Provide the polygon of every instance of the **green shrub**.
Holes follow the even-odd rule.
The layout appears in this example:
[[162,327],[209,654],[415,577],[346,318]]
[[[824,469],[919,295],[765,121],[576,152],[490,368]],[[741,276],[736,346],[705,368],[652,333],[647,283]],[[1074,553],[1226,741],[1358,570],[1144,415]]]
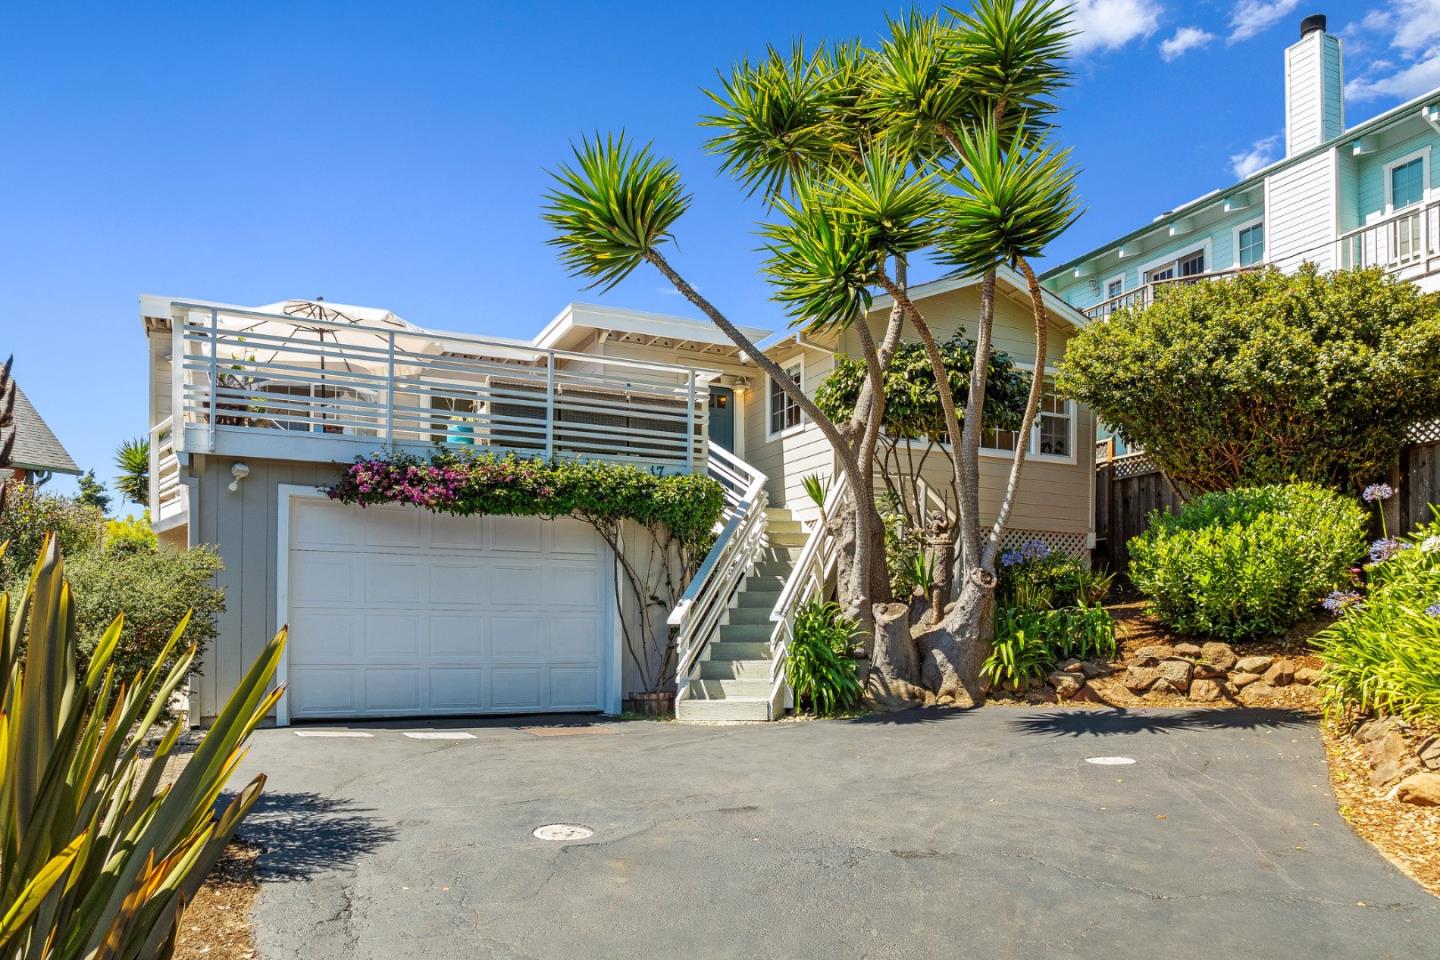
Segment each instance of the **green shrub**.
[[1433,723],[1440,722],[1440,519],[1397,542],[1404,545],[1367,569],[1367,594],[1337,593],[1326,605],[1342,612],[1338,620],[1312,640],[1326,663],[1321,683],[1328,707],[1353,706],[1365,712],[1384,712]]
[[817,715],[825,715],[857,706],[862,693],[851,648],[859,631],[858,623],[843,616],[839,604],[810,601],[797,611],[785,667],[787,682],[793,690],[796,704],[809,704]]
[[105,630],[118,614],[125,613],[124,627],[112,661],[125,678],[154,661],[159,652],[166,647],[175,624],[193,610],[186,636],[200,651],[216,636],[216,616],[224,610],[224,594],[212,582],[223,566],[213,546],[201,546],[185,551],[154,550],[94,551],[76,556],[66,563],[67,576],[76,594],[76,619],[82,661],[87,663]]
[[1038,684],[1047,676],[1054,661],[1053,653],[1043,637],[1019,629],[1001,634],[999,629],[990,654],[981,666],[981,678],[992,687],[1008,687],[1021,691]]
[[150,524],[148,509],[140,519],[128,514],[125,518],[106,521],[102,538],[102,547],[105,552],[112,554],[146,552],[152,552],[158,549],[158,538]]
[[1345,579],[1349,566],[1364,554],[1366,515],[1358,504],[1312,483],[1234,489],[1198,497],[1174,514],[1155,512],[1147,531],[1129,542],[1131,580],[1147,596],[1151,613],[1168,626],[1183,633],[1235,640],[1282,633],[1312,612],[1316,603]]
[[1061,662],[1069,658],[1110,660],[1116,654],[1115,623],[1108,611],[1099,606],[1068,606],[1052,609],[998,608],[996,618],[996,636],[992,652],[982,666],[982,676],[994,686],[1007,685],[1021,691],[1042,680]]
[[72,498],[39,492],[34,486],[18,484],[8,487],[4,512],[0,510],[0,544],[9,541],[9,548],[0,559],[0,588],[17,586],[16,581],[28,576],[38,558],[46,535],[53,531],[64,554],[73,557],[92,549],[98,542],[105,517],[98,508],[81,504]]
[[1052,551],[1039,540],[1028,542],[1018,549],[1008,550],[1001,555],[997,593],[997,607],[1034,610],[1068,606],[1092,606],[1102,601],[1108,593],[1114,578],[1112,573],[1092,570],[1084,559],[1059,551]]

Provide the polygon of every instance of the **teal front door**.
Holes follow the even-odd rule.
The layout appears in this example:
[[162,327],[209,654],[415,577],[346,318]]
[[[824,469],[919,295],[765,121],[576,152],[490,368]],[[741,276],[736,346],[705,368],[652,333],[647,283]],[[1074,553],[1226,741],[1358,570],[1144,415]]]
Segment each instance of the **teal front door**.
[[711,443],[721,446],[728,452],[734,452],[734,391],[725,387],[711,386],[709,398],[709,438]]

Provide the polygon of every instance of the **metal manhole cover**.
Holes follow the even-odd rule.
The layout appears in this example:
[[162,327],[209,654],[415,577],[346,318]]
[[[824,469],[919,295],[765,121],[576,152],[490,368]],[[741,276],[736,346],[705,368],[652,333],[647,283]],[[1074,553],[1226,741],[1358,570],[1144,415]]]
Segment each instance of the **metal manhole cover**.
[[1099,765],[1131,765],[1137,763],[1133,758],[1121,756],[1098,756],[1085,758],[1087,763]]
[[557,823],[540,826],[533,831],[533,836],[538,839],[558,842],[582,840],[594,836],[594,831],[582,825]]

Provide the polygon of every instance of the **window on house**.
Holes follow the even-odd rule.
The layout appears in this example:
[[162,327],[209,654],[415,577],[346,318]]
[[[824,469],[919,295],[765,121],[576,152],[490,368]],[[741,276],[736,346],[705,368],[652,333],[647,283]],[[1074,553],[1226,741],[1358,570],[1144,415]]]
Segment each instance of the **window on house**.
[[1110,281],[1107,285],[1105,291],[1106,299],[1112,299],[1119,296],[1123,293],[1123,278],[1117,278]]
[[[1034,455],[1068,458],[1073,455],[1072,430],[1074,407],[1072,402],[1057,394],[1054,375],[1046,375],[1043,380],[1040,405],[1027,450],[1029,455]],[[1014,431],[991,429],[982,434],[981,445],[983,449],[1000,452],[1014,452],[1019,434]]]
[[1145,274],[1145,281],[1152,283],[1199,275],[1204,273],[1206,269],[1204,248],[1202,248],[1150,269]]
[[1201,250],[1180,258],[1179,263],[1179,276],[1184,277],[1195,276],[1205,272],[1205,252]]
[[1423,157],[1417,157],[1407,162],[1393,167],[1389,170],[1392,209],[1397,210],[1421,201],[1424,196],[1423,167]]
[[[799,425],[801,421],[801,412],[798,404],[783,392],[779,384],[771,380],[769,384],[768,400],[769,422],[769,434],[773,436]],[[785,372],[797,385],[802,383],[803,366],[798,362],[785,368]]]
[[1264,232],[1263,223],[1258,223],[1242,229],[1238,233],[1238,265],[1243,266],[1249,266],[1261,263],[1264,255]]

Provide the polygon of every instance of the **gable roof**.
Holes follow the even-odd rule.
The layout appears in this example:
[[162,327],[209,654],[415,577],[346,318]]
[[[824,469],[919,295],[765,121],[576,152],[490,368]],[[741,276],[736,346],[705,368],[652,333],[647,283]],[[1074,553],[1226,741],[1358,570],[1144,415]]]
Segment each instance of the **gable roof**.
[[[953,275],[911,286],[908,291],[909,298],[914,301],[980,284],[981,277],[977,275]],[[1043,301],[1050,316],[1075,328],[1083,328],[1088,322],[1087,316],[1048,289],[1042,289]],[[1023,276],[1013,268],[1001,264],[997,269],[997,284],[1008,287],[1027,301],[1029,297],[1028,286]],[[892,299],[887,295],[875,297],[871,310],[888,309]]]
[[11,456],[11,466],[29,471],[46,471],[77,475],[82,473],[78,466],[22,390],[15,384],[14,428],[15,441]]

